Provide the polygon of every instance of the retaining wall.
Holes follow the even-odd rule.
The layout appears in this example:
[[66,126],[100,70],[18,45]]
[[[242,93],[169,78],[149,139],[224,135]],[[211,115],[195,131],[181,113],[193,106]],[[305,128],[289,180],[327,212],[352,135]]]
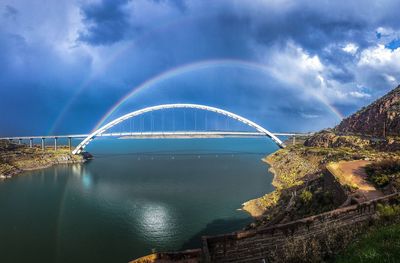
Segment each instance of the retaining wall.
[[[399,193],[395,193],[387,196],[359,204],[341,208],[317,215],[290,222],[290,223],[276,225],[262,229],[236,232],[229,234],[215,236],[203,237],[202,243],[203,258],[205,262],[266,262],[281,261],[285,257],[289,257],[313,256],[306,253],[310,253],[309,248],[314,247],[315,250],[328,251],[330,249],[334,250],[334,246],[344,246],[346,241],[364,226],[370,223],[373,216],[376,212],[377,203],[389,203],[393,201],[397,201],[399,197]],[[293,251],[293,256],[287,253],[288,249]],[[285,250],[284,254],[281,252]]]

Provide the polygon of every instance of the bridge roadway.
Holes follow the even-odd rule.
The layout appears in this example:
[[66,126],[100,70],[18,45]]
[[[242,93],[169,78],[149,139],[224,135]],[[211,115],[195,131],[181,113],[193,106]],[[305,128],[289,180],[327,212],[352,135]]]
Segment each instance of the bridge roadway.
[[[194,135],[208,135],[213,136],[217,135],[226,136],[265,136],[265,134],[260,132],[233,131],[232,131],[175,131],[171,132],[131,132],[109,133],[105,133],[97,136],[106,137],[117,137],[126,136],[149,137],[170,136],[177,135],[185,135],[189,136]],[[0,140],[18,140],[41,139],[48,139],[73,138],[77,139],[81,138],[85,138],[90,134],[71,134],[69,135],[57,135],[35,136],[22,136],[4,137],[0,137]],[[282,132],[272,133],[277,136],[309,136],[314,133],[298,133]]]
[[[116,137],[139,138],[181,138],[185,137],[189,138],[193,137],[194,138],[201,137],[201,138],[224,137],[261,137],[265,136],[265,133],[259,132],[233,131],[171,131],[169,132],[130,132],[108,133],[104,133],[96,136],[99,137]],[[70,134],[68,135],[58,135],[36,136],[26,136],[4,137],[0,137],[0,140],[17,140],[21,144],[23,140],[29,140],[30,147],[33,147],[33,140],[41,139],[42,149],[45,149],[45,140],[54,140],[54,148],[57,149],[57,139],[68,139],[68,145],[71,150],[72,144],[71,139],[82,139],[87,138],[90,134]],[[300,133],[280,132],[275,133],[271,133],[277,136],[289,136],[295,138],[301,136],[310,136],[314,133]]]

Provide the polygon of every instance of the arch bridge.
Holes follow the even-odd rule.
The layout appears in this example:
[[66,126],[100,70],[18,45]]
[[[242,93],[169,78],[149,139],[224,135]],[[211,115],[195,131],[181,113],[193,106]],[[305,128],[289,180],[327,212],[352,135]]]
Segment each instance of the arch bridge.
[[[231,112],[218,108],[204,105],[194,104],[164,104],[162,105],[152,106],[131,112],[113,120],[93,132],[86,137],[72,152],[74,154],[80,154],[90,142],[98,136],[102,136],[106,135],[108,130],[120,123],[143,114],[155,111],[163,110],[168,109],[183,109],[187,108],[192,109],[197,109],[212,112],[229,117],[230,118],[238,121],[254,129],[258,132],[252,134],[257,135],[261,135],[266,136],[272,139],[279,147],[284,148],[285,144],[274,134],[269,131],[256,123],[246,118]],[[183,132],[173,132],[172,134],[178,134]],[[225,132],[225,134],[229,134],[229,132]],[[233,131],[232,134],[236,134]]]
[[[23,136],[1,137],[0,140],[16,141],[20,144],[27,140],[30,148],[34,147],[34,141],[40,140],[42,151],[46,150],[49,146],[45,141],[54,140],[54,150],[57,150],[59,140],[63,139],[68,141],[68,147],[73,154],[80,154],[91,141],[97,137],[119,137],[142,138],[173,138],[196,137],[201,138],[216,137],[243,137],[266,136],[272,139],[279,147],[284,148],[285,144],[276,136],[290,136],[294,145],[296,141],[296,137],[309,137],[315,133],[284,132],[278,133],[269,131],[258,124],[246,118],[225,110],[218,108],[204,105],[194,104],[165,104],[145,108],[126,114],[104,125],[90,134],[49,135],[41,136]],[[165,109],[197,109],[205,111],[212,112],[225,116],[244,124],[256,130],[252,132],[244,131],[233,131],[228,129],[228,131],[212,130],[206,129],[202,131],[195,130],[193,131],[176,131],[174,127],[174,131],[148,132],[144,131],[136,132],[112,132],[113,127],[125,121],[149,112],[157,111]],[[73,139],[82,141],[77,147],[73,149],[72,143]]]

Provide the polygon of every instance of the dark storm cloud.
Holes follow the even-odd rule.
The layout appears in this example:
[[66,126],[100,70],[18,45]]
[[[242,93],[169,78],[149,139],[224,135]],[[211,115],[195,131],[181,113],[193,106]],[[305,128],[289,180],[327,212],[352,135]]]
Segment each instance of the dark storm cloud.
[[129,12],[124,7],[130,0],[102,0],[102,2],[85,5],[80,9],[84,18],[84,22],[86,26],[86,32],[80,32],[79,36],[79,40],[93,45],[108,45],[124,39],[126,35],[131,29],[129,22]]
[[286,41],[288,39],[292,39],[308,50],[316,52],[334,41],[349,40],[355,40],[355,39],[363,41],[363,37],[359,38],[366,26],[365,21],[354,21],[349,18],[335,17],[328,17],[322,16],[314,10],[305,10],[300,7],[296,8],[283,16],[281,15],[271,18],[263,24],[262,20],[257,26],[257,29],[255,33],[255,39],[260,42],[266,44],[280,40]]
[[372,1],[296,1],[290,3],[291,7],[285,12],[277,12],[266,7],[263,11],[265,13],[264,17],[258,17],[255,11],[251,10],[245,14],[254,22],[255,32],[255,38],[262,43],[267,43],[274,42],[281,39],[286,40],[290,38],[301,45],[305,49],[312,52],[319,52],[325,47],[334,43],[339,43],[343,41],[352,41],[357,43],[361,47],[365,47],[371,44],[372,40],[369,35],[379,27],[390,27],[396,29],[400,28],[400,21],[397,19],[398,15],[396,11],[400,9],[400,1],[384,1],[380,2]]
[[16,18],[18,14],[18,10],[12,6],[10,5],[6,5],[4,8],[4,14],[3,12],[4,17],[9,18],[15,19]]

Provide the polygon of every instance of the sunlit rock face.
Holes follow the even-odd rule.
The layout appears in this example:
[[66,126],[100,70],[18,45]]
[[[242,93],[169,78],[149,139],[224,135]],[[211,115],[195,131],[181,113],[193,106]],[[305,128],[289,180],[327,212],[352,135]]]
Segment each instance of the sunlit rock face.
[[400,86],[399,86],[373,103],[345,119],[335,128],[335,131],[341,133],[352,133],[364,135],[368,135],[377,137],[396,136],[400,136]]
[[346,147],[354,149],[361,149],[367,147],[371,145],[371,141],[368,139],[361,138],[357,136],[340,136],[331,131],[322,131],[317,133],[313,136],[307,139],[304,144],[305,146],[316,147],[327,147],[331,148],[342,147]]

